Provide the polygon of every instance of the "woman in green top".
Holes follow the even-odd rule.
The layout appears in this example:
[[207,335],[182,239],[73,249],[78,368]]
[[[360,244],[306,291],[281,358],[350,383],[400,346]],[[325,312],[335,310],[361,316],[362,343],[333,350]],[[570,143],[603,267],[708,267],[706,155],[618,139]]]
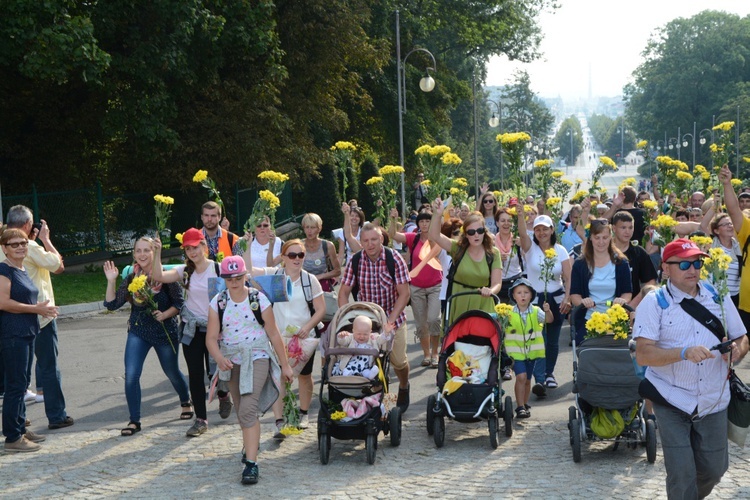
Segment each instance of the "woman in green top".
[[494,300],[491,295],[498,293],[502,285],[502,263],[499,251],[495,248],[491,234],[486,230],[484,217],[478,212],[471,212],[463,222],[462,233],[457,242],[440,233],[444,207],[441,199],[437,198],[433,203],[433,215],[429,230],[429,239],[432,244],[437,244],[449,252],[457,268],[453,277],[451,294],[468,291],[479,291],[481,295],[459,297],[450,303],[449,320],[450,325],[463,313],[470,310],[483,310],[490,313],[494,312]]

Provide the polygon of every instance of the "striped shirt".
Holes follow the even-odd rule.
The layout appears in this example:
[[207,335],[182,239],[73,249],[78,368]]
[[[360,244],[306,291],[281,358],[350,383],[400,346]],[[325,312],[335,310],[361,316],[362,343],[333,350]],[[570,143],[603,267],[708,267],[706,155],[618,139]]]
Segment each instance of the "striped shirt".
[[[649,366],[646,371],[646,377],[669,403],[688,414],[692,414],[696,409],[700,417],[724,410],[728,405],[730,397],[727,379],[728,365],[717,351],[712,351],[715,357],[696,364],[686,360],[662,366]],[[660,349],[672,349],[703,345],[709,349],[720,342],[715,335],[681,308],[679,304],[683,299],[692,297],[673,286],[669,281],[663,294],[669,305],[664,309],[658,304],[656,291],[650,292],[638,306],[633,331],[633,338],[641,337],[653,340]],[[737,310],[727,294],[723,301],[729,339],[741,338],[747,332]],[[695,299],[717,317],[721,318],[721,306],[714,302],[712,293],[699,283],[699,291]]]
[[727,272],[727,283],[730,297],[739,294],[740,286],[740,276],[739,272],[740,262],[742,252],[736,239],[732,238],[731,248],[727,248],[723,246],[718,238],[715,238],[711,248],[720,248],[733,259]]
[[[408,268],[403,259],[398,252],[383,247],[377,259],[373,262],[363,250],[359,262],[359,272],[357,278],[359,289],[357,300],[361,301],[372,302],[382,307],[389,317],[392,312],[398,298],[397,285],[410,282]],[[355,278],[351,259],[347,264],[342,280],[342,284],[348,286],[354,286]],[[392,251],[395,263],[395,283],[392,278],[387,266],[385,254],[386,251]],[[397,329],[406,321],[406,313],[402,310],[395,324]]]

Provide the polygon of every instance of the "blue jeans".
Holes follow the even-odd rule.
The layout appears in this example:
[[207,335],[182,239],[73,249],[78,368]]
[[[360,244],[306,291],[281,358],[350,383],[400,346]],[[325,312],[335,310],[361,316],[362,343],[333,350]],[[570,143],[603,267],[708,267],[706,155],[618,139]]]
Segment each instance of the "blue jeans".
[[67,418],[65,400],[61,385],[61,375],[58,363],[58,341],[56,321],[53,320],[40,330],[40,333],[36,336],[34,349],[37,360],[36,365],[36,374],[37,387],[44,389],[44,405],[47,418],[50,424],[63,422]]
[[[186,379],[179,369],[178,364],[178,357],[169,344],[155,346],[132,333],[128,333],[124,357],[125,371],[125,391],[131,422],[140,422],[141,412],[141,392],[140,379],[145,359],[151,347],[155,350],[162,368],[178,394],[181,402],[189,402],[190,398]],[[179,350],[179,342],[174,347]]]
[[[553,375],[559,353],[559,339],[563,322],[563,317],[560,312],[559,307],[554,297],[549,297],[547,301],[550,305],[551,312],[553,313],[554,319],[552,323],[547,323],[543,331],[543,336],[545,344],[545,358],[537,359],[534,368],[534,378],[537,383],[544,384],[546,376]],[[544,293],[539,293],[538,305],[542,308]]]
[[16,442],[25,432],[26,407],[24,397],[28,384],[27,372],[29,355],[33,350],[34,337],[0,337],[0,354],[4,363],[5,393],[2,412],[2,430],[7,442]]

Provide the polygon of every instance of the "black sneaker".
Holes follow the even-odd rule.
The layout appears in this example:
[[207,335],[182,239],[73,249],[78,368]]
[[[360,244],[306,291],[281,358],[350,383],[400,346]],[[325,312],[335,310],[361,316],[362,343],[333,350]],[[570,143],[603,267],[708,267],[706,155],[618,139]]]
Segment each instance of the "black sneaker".
[[241,484],[255,484],[258,482],[259,472],[259,468],[256,462],[249,461],[245,461],[245,468],[242,474]]
[[521,406],[515,409],[517,419],[522,419],[529,418],[530,416],[530,412],[525,407]]
[[536,383],[532,388],[532,392],[537,398],[542,399],[546,397],[546,388],[540,383]]
[[400,409],[402,414],[408,409],[410,402],[410,385],[407,385],[407,388],[403,389],[404,388],[399,388],[398,390],[397,405]]

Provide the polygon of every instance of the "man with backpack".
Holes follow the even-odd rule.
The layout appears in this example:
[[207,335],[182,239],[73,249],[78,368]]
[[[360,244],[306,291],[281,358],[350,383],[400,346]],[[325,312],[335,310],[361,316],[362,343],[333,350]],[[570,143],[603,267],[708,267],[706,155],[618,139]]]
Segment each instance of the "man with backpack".
[[[703,498],[709,494],[728,468],[727,408],[730,398],[728,378],[729,362],[739,362],[748,350],[746,331],[729,295],[721,298],[711,284],[699,280],[704,257],[708,256],[692,241],[680,238],[666,245],[663,252],[662,270],[668,281],[665,286],[649,293],[638,306],[633,332],[636,342],[636,358],[639,365],[648,367],[639,390],[640,395],[652,401],[658,422],[667,476],[667,494],[669,498]],[[733,342],[720,351],[720,343],[728,339]],[[721,319],[725,320],[726,330]]]
[[383,246],[383,236],[379,227],[371,223],[366,223],[361,227],[360,238],[362,250],[356,253],[348,263],[344,272],[338,298],[339,307],[348,303],[350,294],[354,296],[355,300],[372,302],[382,307],[388,317],[388,322],[385,326],[385,332],[394,333],[393,347],[389,358],[399,381],[398,399],[397,404],[403,413],[409,407],[409,368],[406,347],[407,328],[404,310],[410,299],[409,273],[407,265],[399,254]]

